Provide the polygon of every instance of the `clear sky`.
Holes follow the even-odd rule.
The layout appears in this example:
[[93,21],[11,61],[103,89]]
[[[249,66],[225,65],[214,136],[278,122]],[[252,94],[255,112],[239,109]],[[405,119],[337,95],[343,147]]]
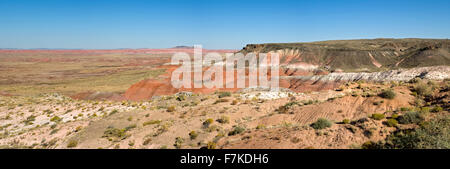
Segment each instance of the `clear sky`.
[[379,38],[450,38],[450,0],[297,0],[226,0],[89,0],[0,0],[0,48],[74,48],[97,49],[132,48],[167,48],[180,45],[189,45],[200,44],[209,49],[239,49],[249,43],[298,42],[344,39]]

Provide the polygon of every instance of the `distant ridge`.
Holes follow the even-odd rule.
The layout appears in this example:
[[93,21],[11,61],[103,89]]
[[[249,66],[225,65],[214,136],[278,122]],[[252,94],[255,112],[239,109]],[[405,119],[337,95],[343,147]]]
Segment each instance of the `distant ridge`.
[[239,52],[246,53],[252,52],[261,53],[276,52],[280,54],[280,63],[287,65],[304,64],[309,64],[332,69],[341,69],[347,71],[356,71],[360,70],[379,71],[400,68],[425,67],[427,66],[450,65],[450,40],[446,39],[419,39],[415,38],[401,39],[394,39],[381,38],[377,39],[341,40],[335,40],[315,42],[295,43],[277,43],[255,44],[249,44]]
[[192,49],[195,47],[191,46],[177,46],[173,47],[173,49]]

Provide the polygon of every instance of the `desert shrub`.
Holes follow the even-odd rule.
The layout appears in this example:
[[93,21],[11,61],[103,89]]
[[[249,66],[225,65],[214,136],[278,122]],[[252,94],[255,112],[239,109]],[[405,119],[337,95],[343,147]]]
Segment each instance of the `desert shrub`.
[[386,89],[388,90],[383,90],[379,95],[380,97],[388,99],[394,99],[396,95],[396,93],[391,89]]
[[36,116],[30,115],[32,116],[28,116],[26,120],[22,121],[26,124],[24,125],[32,125],[33,123],[33,121],[35,121]]
[[400,116],[397,114],[392,114],[391,118],[394,119],[396,119]]
[[434,112],[439,112],[443,111],[443,108],[439,106],[434,107],[431,111]]
[[350,122],[350,120],[349,119],[345,119],[341,122],[344,124],[349,124]]
[[216,120],[216,121],[220,123],[225,124],[230,122],[230,118],[227,116],[221,116],[220,118]]
[[267,127],[263,124],[258,124],[260,125],[257,125],[256,129],[259,129],[257,130],[261,129],[265,129]]
[[231,96],[231,92],[219,92],[218,96],[219,98],[230,97]]
[[67,143],[67,148],[72,148],[77,146],[78,145],[78,141],[76,140],[69,140],[68,145]]
[[400,111],[411,111],[412,109],[413,108],[402,107],[401,106]]
[[232,105],[237,105],[239,101],[237,100],[233,100],[231,104]]
[[398,117],[398,122],[402,124],[410,124],[422,122],[424,119],[423,115],[419,112],[411,111],[413,112],[408,112],[403,115]]
[[233,127],[232,131],[231,131],[227,134],[230,136],[234,135],[239,134],[245,131],[245,128],[244,127],[236,126],[234,127]]
[[402,130],[395,133],[391,135],[387,138],[386,144],[384,144],[383,148],[408,149],[450,149],[450,134],[448,131],[450,128],[450,120],[447,115],[447,117],[439,117],[435,119],[415,130]]
[[82,126],[79,126],[75,128],[74,132],[78,132],[82,130]]
[[363,149],[380,149],[380,145],[377,143],[372,141],[368,141],[364,143],[363,143],[361,147]]
[[147,145],[153,140],[150,138],[146,138],[143,143],[143,145]]
[[167,107],[167,112],[174,112],[176,110],[175,106],[172,105],[172,106]]
[[183,143],[184,143],[184,139],[180,137],[177,137],[175,141],[174,146],[178,149],[180,149]]
[[319,118],[318,120],[310,125],[311,127],[318,130],[319,129],[324,129],[332,126],[332,122],[328,120],[323,118]]
[[189,134],[191,140],[193,140],[197,138],[198,134],[196,131],[191,131]]
[[392,119],[388,119],[386,122],[387,126],[392,127],[394,127],[398,125],[398,121],[394,119],[390,118]]
[[56,116],[53,117],[49,120],[56,123],[61,121],[62,119],[60,117]]
[[432,95],[432,87],[426,84],[421,82],[422,83],[419,83],[414,86],[414,90],[418,95],[423,96],[428,96]]
[[117,111],[119,110],[115,109],[111,111],[109,115],[113,115],[114,114],[119,112]]
[[422,79],[418,77],[412,79],[408,82],[413,83],[421,83],[422,81]]
[[208,142],[207,147],[207,149],[216,149],[216,143],[214,142]]
[[288,113],[289,110],[292,106],[297,105],[298,105],[298,102],[293,101],[293,102],[286,103],[285,105],[279,107],[276,111],[280,113],[280,114],[284,114]]
[[385,118],[385,115],[383,114],[377,113],[375,113],[371,115],[371,118],[375,120],[381,120]]
[[420,113],[421,113],[425,114],[430,112],[430,108],[428,107],[423,107],[420,109]]
[[153,120],[145,122],[144,121],[143,126],[144,126],[156,124],[159,124],[163,121],[159,120]]
[[179,101],[183,101],[187,98],[186,97],[185,95],[181,95],[177,96],[176,100]]
[[207,119],[202,123],[204,128],[208,128],[214,121],[214,120],[210,118],[208,119]]
[[126,133],[127,130],[125,129],[118,129],[110,126],[105,131],[102,137],[103,138],[108,138],[108,140],[113,141],[117,141],[122,140],[128,137],[128,135]]
[[137,127],[137,125],[135,124],[131,124],[133,125],[130,125],[126,127],[125,126],[125,131],[128,131]]
[[222,102],[227,102],[230,100],[223,98],[219,98],[221,99],[217,99],[213,104],[224,103]]

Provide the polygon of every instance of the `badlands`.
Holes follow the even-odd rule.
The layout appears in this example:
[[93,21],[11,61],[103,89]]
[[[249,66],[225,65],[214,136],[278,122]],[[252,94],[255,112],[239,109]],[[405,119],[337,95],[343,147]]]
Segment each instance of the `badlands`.
[[303,43],[263,44],[250,44],[239,50],[202,50],[203,54],[215,52],[224,57],[226,53],[278,53],[280,57],[279,90],[255,87],[243,88],[174,88],[170,81],[172,73],[180,66],[169,64],[172,54],[179,52],[193,54],[194,49],[189,47],[179,47],[168,49],[69,50],[22,50],[6,49],[0,50],[0,148],[21,148],[44,149],[66,148],[111,149],[163,149],[168,148],[197,149],[201,148],[214,149],[280,148],[285,149],[378,149],[390,148],[411,149],[450,148],[449,92],[450,82],[450,41],[434,39],[373,39],[369,40],[346,40]]

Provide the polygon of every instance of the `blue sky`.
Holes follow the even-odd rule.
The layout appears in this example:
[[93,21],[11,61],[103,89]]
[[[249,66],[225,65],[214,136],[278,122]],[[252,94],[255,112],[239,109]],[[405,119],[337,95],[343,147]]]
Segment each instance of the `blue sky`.
[[209,49],[241,49],[246,43],[300,42],[341,39],[382,38],[450,38],[450,0],[338,0],[275,0],[162,0],[21,0],[0,0],[0,48],[74,48],[97,49],[132,48],[167,48],[180,45],[189,45],[200,44]]

